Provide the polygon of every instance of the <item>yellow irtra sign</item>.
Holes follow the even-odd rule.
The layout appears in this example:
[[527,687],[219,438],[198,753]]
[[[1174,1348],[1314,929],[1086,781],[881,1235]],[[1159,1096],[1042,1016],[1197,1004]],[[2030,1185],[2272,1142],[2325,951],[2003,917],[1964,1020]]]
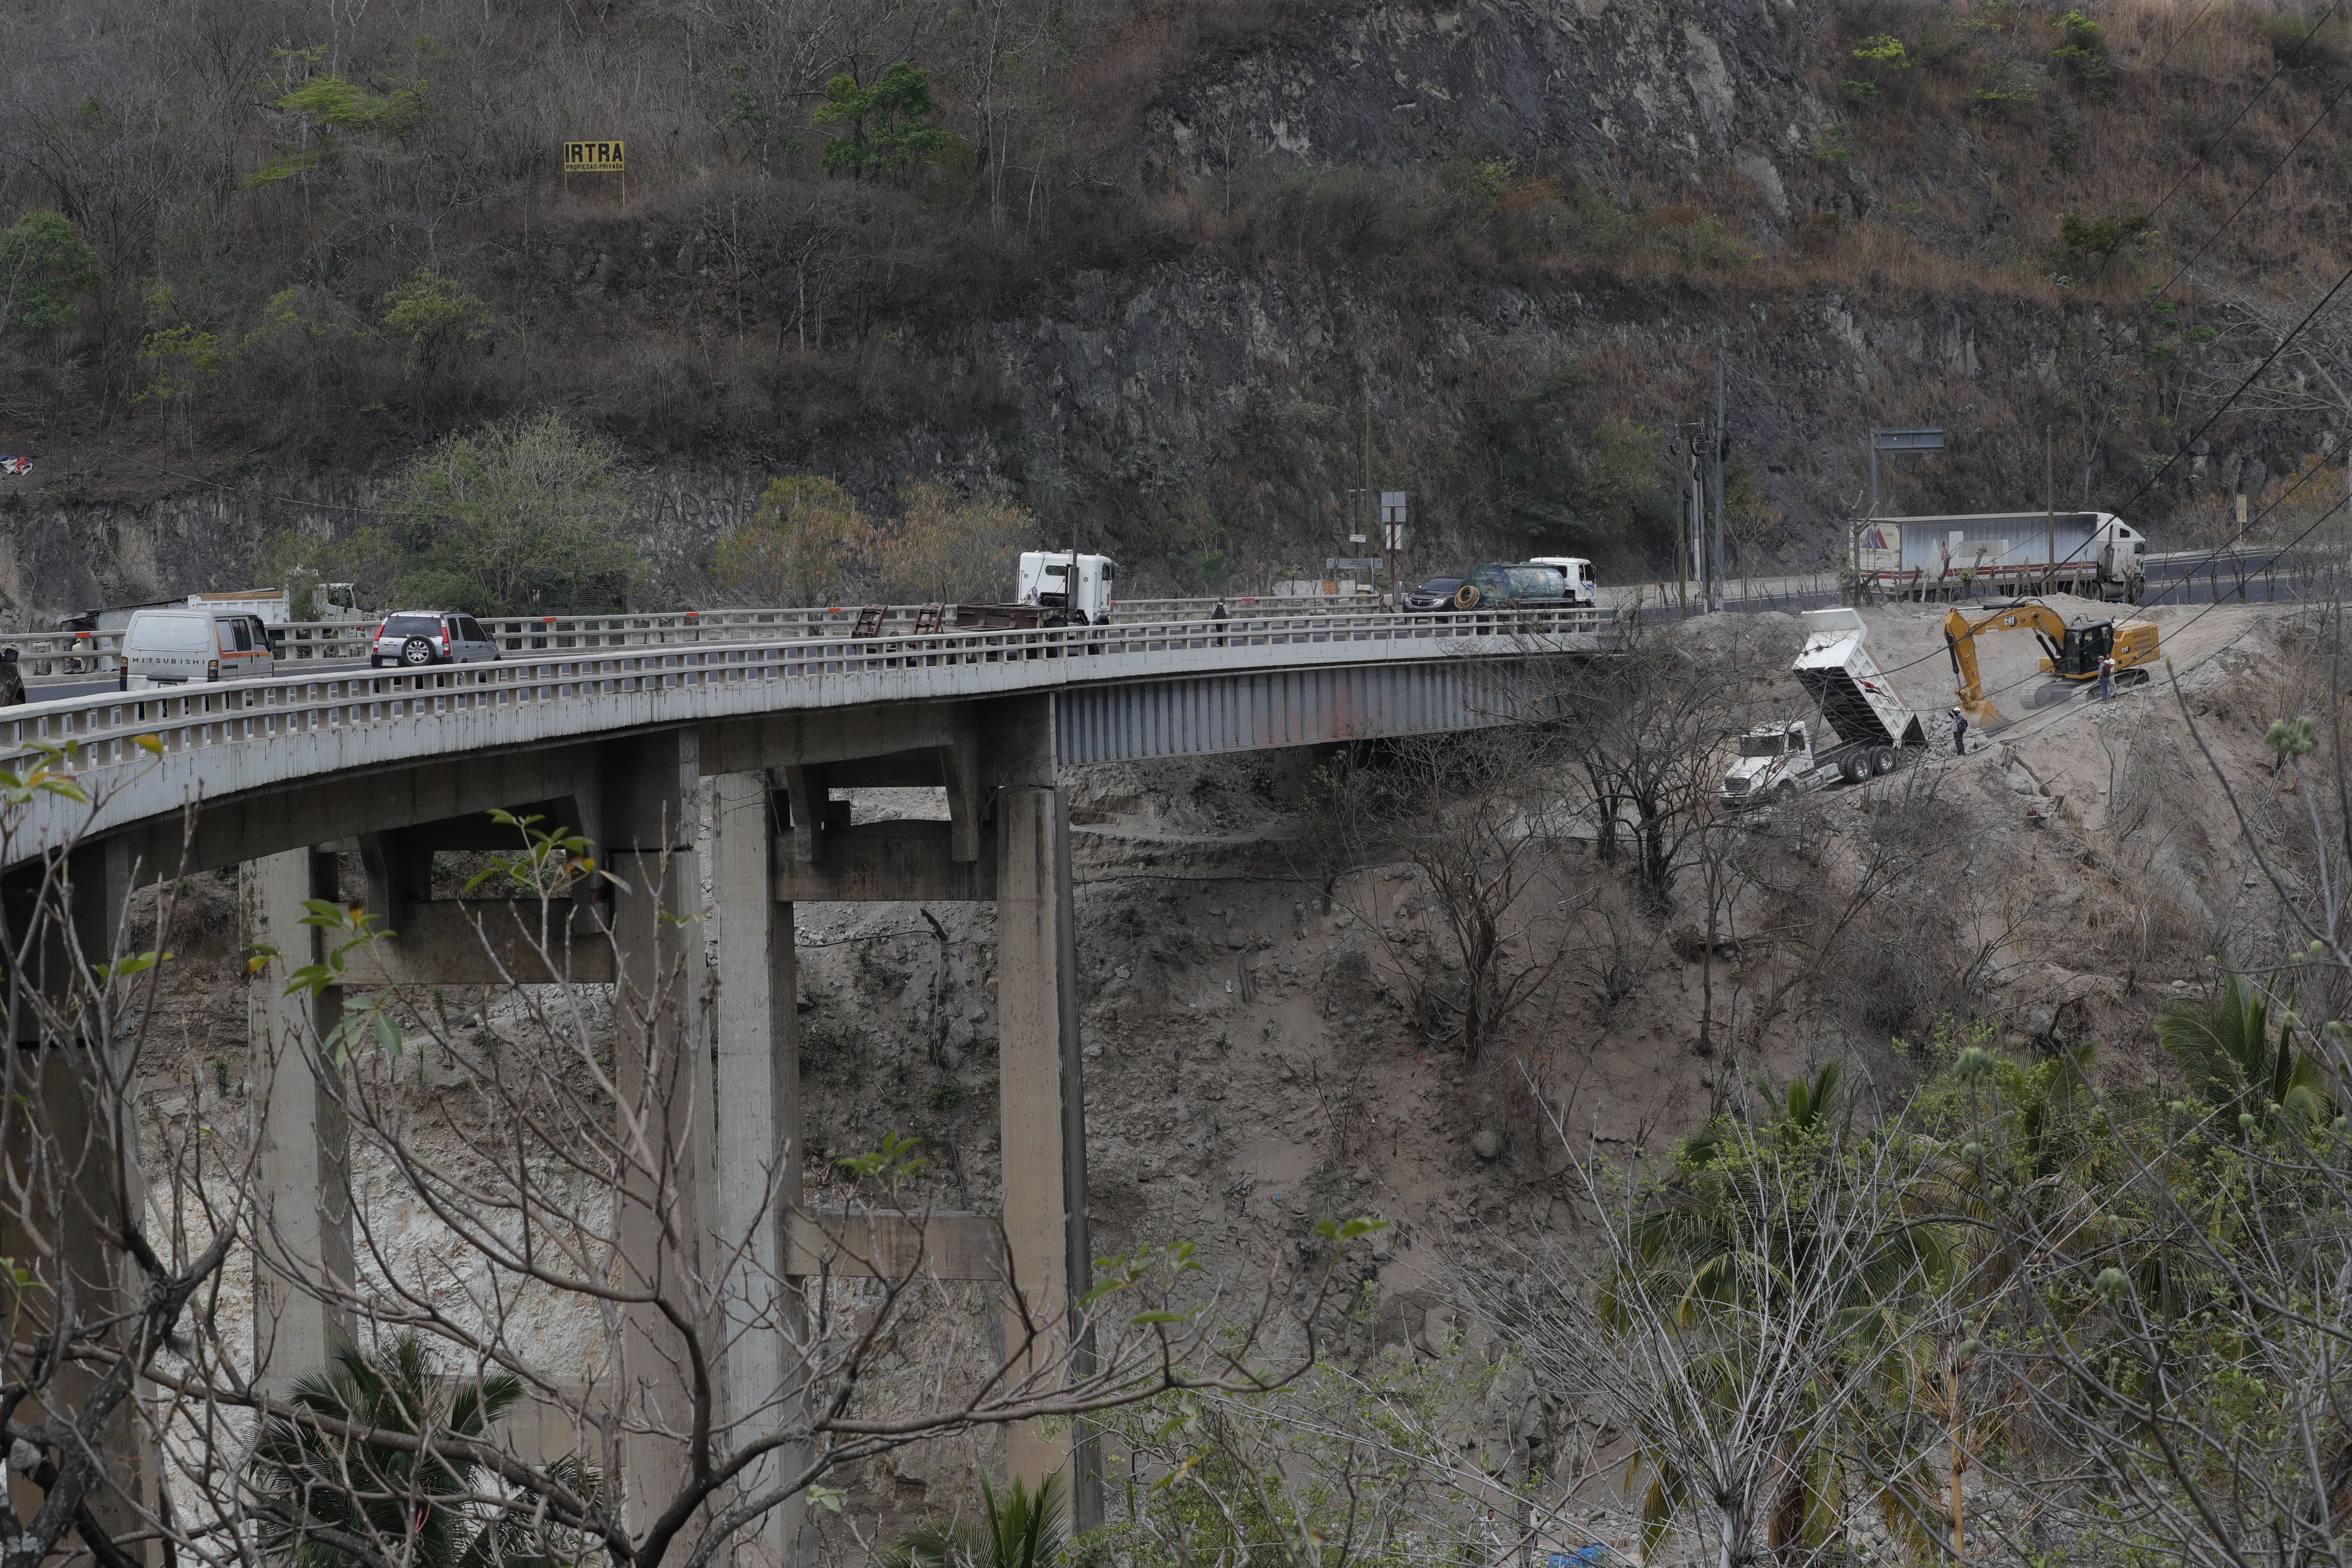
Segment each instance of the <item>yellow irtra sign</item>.
[[620,140],[608,141],[569,141],[564,142],[564,174],[625,173],[625,143]]

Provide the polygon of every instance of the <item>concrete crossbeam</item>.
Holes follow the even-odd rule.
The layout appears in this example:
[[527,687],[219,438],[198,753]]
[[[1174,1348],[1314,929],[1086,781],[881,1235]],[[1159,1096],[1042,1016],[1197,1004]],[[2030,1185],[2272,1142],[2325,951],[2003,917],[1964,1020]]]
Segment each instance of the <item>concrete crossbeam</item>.
[[[821,858],[812,861],[780,856],[773,869],[773,897],[780,901],[984,901],[998,896],[994,859],[960,860],[954,857],[956,825],[940,820],[904,819],[824,830]],[[992,844],[992,835],[974,834],[976,839]]]
[[610,984],[614,980],[614,948],[603,927],[604,908],[591,901],[559,900],[544,905],[536,900],[463,900],[408,903],[397,917],[397,928],[368,947],[358,963],[360,972],[386,982],[413,985],[530,984],[554,983]]
[[793,1277],[877,1278],[1001,1282],[1005,1277],[1003,1229],[997,1217],[961,1211],[936,1210],[926,1213],[873,1213],[833,1209],[814,1213],[796,1213],[790,1217],[787,1270]]

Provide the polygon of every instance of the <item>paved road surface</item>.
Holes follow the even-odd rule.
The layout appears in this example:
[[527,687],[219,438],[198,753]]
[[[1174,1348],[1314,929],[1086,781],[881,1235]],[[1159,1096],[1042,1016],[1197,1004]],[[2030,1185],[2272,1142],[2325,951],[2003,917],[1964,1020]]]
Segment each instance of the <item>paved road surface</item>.
[[[84,700],[118,689],[115,676],[61,675],[32,678],[26,681],[28,700],[46,701],[72,698]],[[282,680],[314,672],[324,675],[367,668],[365,659],[348,659],[274,663],[265,679]]]

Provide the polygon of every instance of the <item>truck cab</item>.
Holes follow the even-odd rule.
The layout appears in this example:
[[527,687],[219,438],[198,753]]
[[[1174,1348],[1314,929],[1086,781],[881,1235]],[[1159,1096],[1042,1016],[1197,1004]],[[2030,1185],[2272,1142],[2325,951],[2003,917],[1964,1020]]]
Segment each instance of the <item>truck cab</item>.
[[1726,805],[1736,809],[1784,802],[1809,786],[1816,768],[1808,724],[1801,721],[1791,721],[1752,729],[1739,739],[1738,758],[1726,773],[1722,795]]
[[1072,623],[1097,624],[1107,620],[1115,605],[1116,563],[1107,556],[1061,552],[1025,552],[1020,556],[1016,599],[1021,604],[1061,610]]
[[1591,606],[1597,603],[1597,584],[1591,562],[1584,558],[1566,557],[1529,557],[1529,563],[1558,567],[1567,578],[1570,602]]

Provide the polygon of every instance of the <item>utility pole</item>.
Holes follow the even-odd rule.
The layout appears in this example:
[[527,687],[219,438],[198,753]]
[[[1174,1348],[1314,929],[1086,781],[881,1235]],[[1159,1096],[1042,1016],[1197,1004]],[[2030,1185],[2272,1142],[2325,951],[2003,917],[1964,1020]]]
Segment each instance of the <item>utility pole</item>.
[[[1368,373],[1364,386],[1363,476],[1370,526],[1368,531],[1381,525],[1380,497],[1374,487],[1372,459],[1372,384]],[[1391,594],[1395,590],[1393,563],[1391,559],[1388,563]],[[1381,529],[1384,559],[1388,556],[1385,529]]]
[[1726,401],[1725,351],[1720,342],[1718,347],[1717,400],[1713,435],[1713,478],[1716,505],[1714,537],[1712,541],[1709,610],[1717,613],[1723,609],[1723,539],[1727,515],[1724,472],[1724,449],[1727,440],[1726,430]]
[[2050,593],[2056,562],[2054,542],[2054,457],[2051,426],[2045,426],[2045,569],[2042,574],[2042,594]]

